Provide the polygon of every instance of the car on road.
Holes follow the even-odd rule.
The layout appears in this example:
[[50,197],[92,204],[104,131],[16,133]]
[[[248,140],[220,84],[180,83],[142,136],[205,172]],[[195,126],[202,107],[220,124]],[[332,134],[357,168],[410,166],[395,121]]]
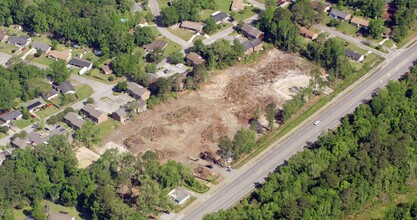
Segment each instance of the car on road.
[[318,125],[320,122],[320,120],[316,120],[313,124],[314,125]]
[[169,215],[171,212],[168,210],[166,210],[163,212]]

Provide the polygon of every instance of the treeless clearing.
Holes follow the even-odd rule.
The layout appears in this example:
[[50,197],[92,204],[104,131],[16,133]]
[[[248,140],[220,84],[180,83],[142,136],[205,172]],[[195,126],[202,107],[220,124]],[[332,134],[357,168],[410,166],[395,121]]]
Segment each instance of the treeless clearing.
[[152,110],[142,113],[134,121],[121,126],[107,138],[103,142],[113,141],[118,144],[123,144],[134,154],[150,150],[157,152],[160,161],[164,162],[170,159],[190,163],[186,156],[197,157],[200,152],[210,150],[217,152],[217,140],[223,135],[229,135],[231,138],[240,127],[248,127],[248,122],[254,115],[258,108],[264,109],[271,101],[280,106],[293,95],[297,88],[308,86],[309,80],[309,73],[312,66],[296,56],[285,54],[275,49],[270,51],[256,63],[248,65],[240,64],[226,70],[215,72],[208,83],[202,86],[201,90],[194,92],[186,92],[177,98],[159,105]]

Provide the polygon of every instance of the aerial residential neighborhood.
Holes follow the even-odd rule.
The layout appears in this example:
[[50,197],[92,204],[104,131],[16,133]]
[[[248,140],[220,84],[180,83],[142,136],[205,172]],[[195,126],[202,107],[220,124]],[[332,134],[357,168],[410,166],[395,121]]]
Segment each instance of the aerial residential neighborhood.
[[45,0],[41,1],[5,1],[0,3],[0,219],[162,219],[410,219],[415,217],[417,202],[413,193],[416,189],[414,172],[417,117],[414,113],[417,66],[417,1],[278,0],[144,0],[108,1]]

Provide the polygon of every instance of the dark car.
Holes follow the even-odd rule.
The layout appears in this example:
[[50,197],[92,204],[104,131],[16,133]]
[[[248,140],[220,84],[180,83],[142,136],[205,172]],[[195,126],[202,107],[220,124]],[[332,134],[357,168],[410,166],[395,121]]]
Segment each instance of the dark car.
[[212,169],[213,167],[214,166],[210,164],[205,166],[208,167],[206,168]]
[[168,210],[165,210],[164,213],[168,214],[172,213]]

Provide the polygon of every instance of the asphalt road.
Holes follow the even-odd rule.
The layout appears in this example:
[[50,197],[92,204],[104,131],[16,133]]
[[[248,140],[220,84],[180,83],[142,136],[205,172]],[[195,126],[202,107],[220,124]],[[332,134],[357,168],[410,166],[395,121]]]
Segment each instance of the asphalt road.
[[[364,41],[366,41],[366,39],[361,39],[350,36],[342,33],[334,29],[321,24],[316,24],[315,27],[320,30],[330,33],[330,34],[341,38],[347,41],[355,44],[359,47],[366,50],[371,51],[376,54],[383,57],[387,57],[389,55],[373,48],[367,46],[362,43]],[[394,51],[393,50],[389,48],[384,46],[384,48],[390,52]]]
[[[176,219],[186,219],[194,220],[201,219],[205,214],[229,208],[254,189],[257,182],[263,182],[265,177],[294,154],[304,149],[306,143],[316,141],[318,137],[324,132],[335,127],[340,123],[340,119],[347,114],[352,113],[356,107],[364,101],[371,98],[371,95],[375,89],[384,87],[389,80],[396,80],[402,75],[407,72],[413,61],[417,59],[417,44],[407,49],[396,52],[386,60],[386,65],[375,74],[359,80],[356,87],[349,90],[349,87],[343,95],[337,96],[334,100],[319,111],[316,117],[308,119],[301,128],[296,131],[289,137],[283,141],[275,143],[269,152],[260,155],[254,159],[254,164],[249,166],[242,167],[242,173],[231,181],[231,182],[201,203],[192,211],[183,215],[176,216]],[[315,126],[311,124],[315,120],[320,120],[321,122]]]

